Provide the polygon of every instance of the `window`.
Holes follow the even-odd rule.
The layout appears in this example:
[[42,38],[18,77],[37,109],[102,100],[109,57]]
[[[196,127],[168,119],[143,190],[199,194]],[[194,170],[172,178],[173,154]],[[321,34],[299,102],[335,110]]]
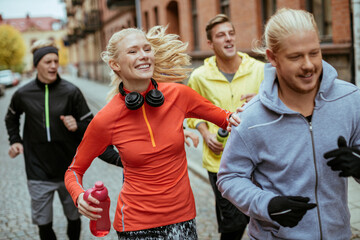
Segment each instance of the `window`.
[[230,14],[229,1],[231,0],[220,0],[220,13],[222,13],[226,15],[230,18]]
[[174,1],[170,1],[166,7],[166,20],[169,24],[168,31],[169,33],[173,33],[179,35],[180,35],[180,28],[179,9],[178,5],[179,3],[177,1],[173,0]]
[[261,1],[262,13],[262,17],[263,25],[265,25],[267,21],[276,11],[276,0],[263,0]]
[[149,30],[149,18],[148,13],[146,10],[144,14],[145,22],[145,27],[146,31]]
[[155,21],[155,25],[159,25],[159,20],[158,11],[158,7],[154,7],[154,13]]
[[194,51],[199,50],[199,45],[198,28],[197,11],[196,4],[196,0],[191,0],[192,12],[192,24],[193,28],[194,46]]
[[306,8],[309,12],[313,13],[315,20],[319,30],[319,34],[322,42],[331,42],[332,40],[332,26],[331,5],[331,0],[307,0],[306,3]]

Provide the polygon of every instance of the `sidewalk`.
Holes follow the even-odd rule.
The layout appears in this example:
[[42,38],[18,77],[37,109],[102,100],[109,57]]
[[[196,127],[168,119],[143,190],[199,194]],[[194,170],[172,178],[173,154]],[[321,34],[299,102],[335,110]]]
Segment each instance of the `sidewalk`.
[[[67,80],[72,82],[76,85],[81,89],[86,89],[86,93],[84,93],[85,97],[88,102],[89,106],[94,114],[106,104],[106,98],[107,94],[110,89],[110,86],[93,81],[81,78],[74,78],[68,75],[63,74],[62,77]],[[351,216],[351,223],[353,235],[351,239],[356,240],[360,240],[360,185],[353,178],[349,178],[348,197],[348,205],[350,210]],[[201,160],[202,152],[202,139],[201,136],[198,148],[190,147],[190,148],[186,146],[186,151],[188,159],[188,166],[191,171],[196,174],[202,178],[207,182],[208,180],[207,172],[202,166],[202,158]],[[187,130],[193,131],[198,134],[196,130],[194,130],[187,128]],[[91,99],[86,95],[87,94],[91,94]]]

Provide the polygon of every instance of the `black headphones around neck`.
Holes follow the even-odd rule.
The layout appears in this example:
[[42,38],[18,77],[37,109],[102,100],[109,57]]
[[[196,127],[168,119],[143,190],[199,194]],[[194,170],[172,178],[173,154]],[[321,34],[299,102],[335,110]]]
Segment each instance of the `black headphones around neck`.
[[[127,108],[131,110],[135,110],[141,107],[144,103],[144,98],[140,93],[136,92],[131,92],[127,95],[123,88],[123,83],[122,81],[119,85],[119,91],[123,97],[124,95],[125,97],[125,103]],[[158,85],[154,79],[151,79],[151,82],[155,88],[151,90],[146,94],[145,99],[146,103],[151,106],[153,107],[157,107],[161,106],[164,102],[164,97],[161,91],[157,90]]]

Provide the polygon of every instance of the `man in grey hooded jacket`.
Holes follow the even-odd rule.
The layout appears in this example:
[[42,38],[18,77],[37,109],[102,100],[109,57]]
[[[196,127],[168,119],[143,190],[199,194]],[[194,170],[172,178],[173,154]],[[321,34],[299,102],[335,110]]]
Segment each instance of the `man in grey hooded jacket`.
[[257,50],[265,54],[270,63],[265,65],[265,78],[260,88],[259,94],[247,104],[244,111],[240,113],[241,124],[233,128],[222,157],[217,184],[222,195],[250,217],[249,229],[248,233],[251,239],[350,239],[351,235],[349,210],[347,204],[347,176],[360,178],[360,152],[355,146],[360,144],[360,91],[356,86],[338,79],[336,70],[322,59],[317,27],[313,17],[310,13],[300,10],[280,9],[267,23],[264,35],[265,47]]

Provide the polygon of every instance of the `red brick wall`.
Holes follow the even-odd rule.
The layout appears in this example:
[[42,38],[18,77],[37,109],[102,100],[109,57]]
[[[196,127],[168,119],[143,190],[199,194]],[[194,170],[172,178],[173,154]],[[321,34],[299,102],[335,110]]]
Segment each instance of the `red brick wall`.
[[130,11],[122,13],[122,15],[118,17],[113,19],[106,24],[103,28],[103,35],[105,43],[107,44],[109,40],[114,33],[119,31],[125,28],[129,28],[128,23],[129,21],[131,25],[130,27],[135,27],[135,24],[133,20],[134,18],[132,11]]
[[101,40],[101,49],[104,50],[109,40],[114,33],[121,30],[121,29],[129,27],[128,23],[130,23],[130,27],[135,27],[135,23],[134,21],[135,17],[135,13],[132,8],[134,7],[118,9],[120,8],[108,9],[106,4],[106,0],[101,0],[97,3],[99,4],[99,9],[101,12],[101,20],[103,25],[102,29]]
[[188,49],[189,51],[193,51],[193,41],[192,23],[191,4],[189,0],[180,0],[178,1],[179,19],[179,24],[180,24],[179,28],[180,32],[181,40],[185,42],[189,42],[189,46]]
[[[231,18],[237,33],[237,40],[236,44],[238,48],[246,49],[250,49],[252,41],[261,37],[261,27],[260,3],[259,1],[237,0],[231,0],[230,3]],[[218,0],[197,0],[198,31],[200,51],[210,51],[209,46],[208,48],[205,29],[207,22],[213,17],[220,12]],[[194,40],[193,31],[191,1],[189,0],[175,0],[178,4],[179,28],[179,32],[182,40],[188,42],[189,42],[189,51],[193,51]],[[145,11],[148,13],[150,27],[155,25],[154,6],[158,7],[159,22],[161,25],[165,25],[169,24],[169,21],[166,8],[171,1],[172,0],[142,0],[141,5],[143,16]],[[143,26],[146,26],[145,21],[143,17]]]
[[286,0],[278,0],[276,1],[277,7],[277,9],[284,8],[284,7],[288,8],[297,9],[305,9],[305,0],[290,0],[292,1]]
[[[169,21],[166,8],[171,1],[176,1],[178,5],[178,13],[179,19],[177,28],[182,40],[189,43],[188,51],[193,53],[196,58],[201,58],[213,54],[208,45],[205,30],[206,25],[209,19],[213,17],[220,12],[219,4],[219,0],[197,0],[198,33],[199,41],[199,52],[194,53],[194,42],[192,18],[191,0],[141,0],[141,6],[143,17],[146,10],[148,12],[149,20],[149,26],[151,27],[155,25],[154,7],[157,6],[158,12],[159,24],[163,25],[167,25]],[[261,39],[262,33],[261,0],[230,0],[230,16],[235,28],[237,35],[237,40],[236,45],[239,50],[247,52],[251,50],[253,41]],[[332,22],[333,40],[334,46],[330,48],[336,48],[338,43],[351,43],[351,28],[350,23],[349,0],[332,0]],[[277,9],[285,7],[296,9],[305,9],[306,0],[277,0]],[[143,18],[143,26],[146,26]]]
[[172,0],[141,0],[141,9],[143,18],[142,19],[142,23],[145,28],[146,25],[144,15],[145,12],[147,12],[149,17],[149,22],[148,24],[150,28],[156,25],[154,8],[157,7],[158,13],[159,24],[165,26],[169,24],[169,33],[174,29],[178,30],[178,34],[180,35],[182,40],[186,42],[192,41],[192,34],[191,15],[190,2],[187,0],[177,0],[178,14],[178,26],[172,26],[174,23],[171,18],[167,12],[167,7]]
[[197,11],[198,24],[199,34],[198,32],[199,39],[200,51],[210,51],[210,49],[207,43],[207,39],[205,29],[207,24],[209,20],[217,14],[219,13],[219,9],[218,2],[217,0],[197,0]]
[[[331,3],[332,25],[332,30],[333,42],[334,44],[339,43],[347,43],[351,42],[351,31],[350,18],[351,18],[350,14],[349,1],[347,0],[332,0]],[[277,8],[279,9],[284,7],[296,9],[305,9],[305,0],[294,0],[290,1],[286,0],[277,0]]]
[[234,25],[236,32],[237,41],[236,44],[238,49],[242,49],[247,50],[251,49],[252,43],[253,41],[261,38],[262,31],[262,27],[261,10],[260,1],[237,0],[233,0],[230,2],[231,14],[230,12],[232,22]]
[[[155,25],[155,20],[154,7],[157,6],[158,6],[158,11],[159,21],[161,24],[160,16],[164,14],[163,9],[163,8],[157,5],[160,5],[155,3],[160,1],[142,0],[141,2],[142,20],[142,25],[143,29],[148,30],[144,28],[148,25],[150,28]],[[147,25],[146,21],[145,16],[145,12],[148,12],[149,22]]]
[[350,43],[351,41],[351,37],[350,14],[349,1],[343,0],[332,0],[331,3],[331,7],[332,19],[333,43]]
[[[193,63],[197,61],[201,64],[203,58],[213,54],[207,44],[207,40],[205,30],[206,25],[209,19],[220,13],[219,0],[197,0],[198,35],[199,39],[199,51],[195,52],[193,47],[194,43],[191,0],[141,0],[142,22],[144,28],[147,24],[150,28],[156,24],[155,17],[154,8],[157,7],[159,24],[166,26],[169,22],[167,8],[168,4],[173,1],[177,2],[178,12],[178,25],[176,29],[179,33],[182,41],[189,42],[188,51],[193,55]],[[334,65],[339,72],[340,78],[347,80],[351,79],[350,62],[351,27],[350,11],[349,0],[331,0],[332,28],[333,44],[324,44],[323,47],[324,58]],[[253,40],[261,39],[262,31],[261,0],[229,0],[230,4],[230,16],[235,28],[237,35],[237,40],[236,45],[239,50],[247,52],[251,50]],[[129,14],[119,13],[119,10],[110,10],[106,9],[106,0],[99,0],[100,9],[103,11],[102,20],[104,23],[101,36],[104,38],[102,42],[106,42],[112,32],[126,26],[129,20],[134,21],[135,13],[133,8],[133,15]],[[306,0],[276,0],[277,10],[284,7],[296,9],[306,9]],[[148,14],[149,23],[145,24],[144,12]]]

